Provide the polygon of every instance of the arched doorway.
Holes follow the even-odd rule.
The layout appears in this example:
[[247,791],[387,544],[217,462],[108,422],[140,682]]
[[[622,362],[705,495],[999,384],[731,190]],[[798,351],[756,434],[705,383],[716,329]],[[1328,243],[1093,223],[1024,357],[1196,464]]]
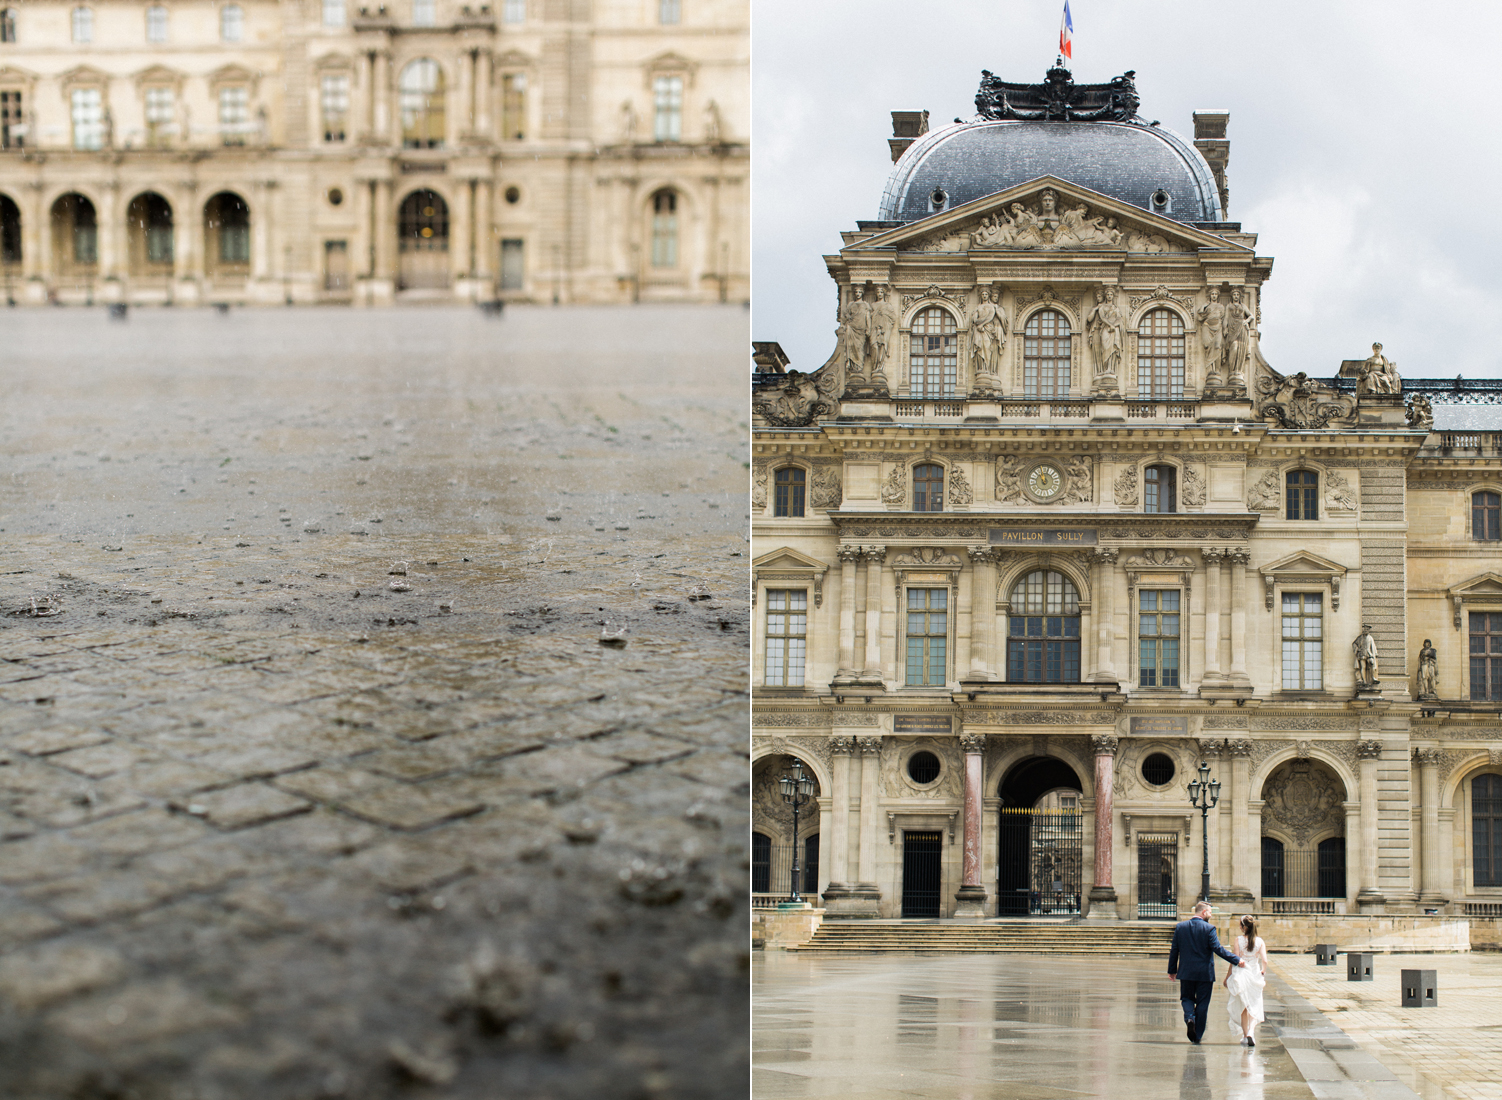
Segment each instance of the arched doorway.
[[168,278],[172,275],[174,255],[174,232],[172,208],[165,198],[154,192],[145,192],[132,199],[127,209],[127,229],[129,256],[129,269],[132,276]]
[[1264,902],[1272,911],[1297,905],[1289,911],[1334,911],[1334,901],[1347,897],[1345,817],[1346,787],[1331,767],[1313,758],[1296,758],[1277,765],[1262,785],[1261,850],[1261,891]]
[[999,785],[1000,808],[998,866],[998,916],[1079,915],[1084,884],[1083,869],[1083,814],[1079,803],[1084,788],[1075,770],[1057,757],[1031,756],[1017,762],[1007,771]]
[[[760,759],[752,768],[752,811],[753,847],[752,886],[754,907],[769,908],[788,899],[793,881],[793,813],[780,794],[779,779],[793,764],[796,757],[779,754]],[[820,814],[818,799],[822,792],[815,777],[813,798],[800,808],[798,824],[798,891],[809,900],[817,900],[820,877]],[[805,762],[803,771],[812,776],[815,770]]]
[[250,210],[244,199],[234,192],[224,191],[211,196],[204,207],[205,270],[210,279],[243,279],[249,277],[251,258]]
[[441,289],[449,286],[449,220],[447,204],[437,192],[425,189],[412,192],[402,202],[399,209],[399,287],[403,289],[424,288]]
[[22,236],[21,215],[19,207],[8,195],[0,194],[0,262],[6,270],[7,275],[12,274],[19,269],[22,261]]

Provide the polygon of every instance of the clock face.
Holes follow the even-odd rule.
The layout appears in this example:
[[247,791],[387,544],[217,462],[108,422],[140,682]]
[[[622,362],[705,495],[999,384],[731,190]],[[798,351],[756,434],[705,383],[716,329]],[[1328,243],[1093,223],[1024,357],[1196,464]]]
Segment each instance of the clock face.
[[1045,501],[1055,498],[1063,488],[1063,477],[1060,471],[1053,465],[1045,463],[1034,467],[1028,475],[1028,488],[1033,495]]

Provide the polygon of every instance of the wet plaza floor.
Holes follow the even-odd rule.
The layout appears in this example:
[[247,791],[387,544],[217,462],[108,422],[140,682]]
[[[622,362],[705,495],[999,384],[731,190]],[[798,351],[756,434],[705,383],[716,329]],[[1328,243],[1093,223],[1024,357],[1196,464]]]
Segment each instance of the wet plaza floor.
[[1265,1003],[1267,1018],[1254,1049],[1243,1048],[1229,1025],[1224,989],[1215,990],[1204,1040],[1198,1047],[1187,1041],[1175,984],[1166,978],[1166,959],[1099,956],[1025,956],[820,958],[773,951],[757,954],[753,969],[753,1095],[758,1100],[1065,1100],[1092,1097],[1198,1100],[1413,1100],[1414,1094],[1286,986],[1270,980]]
[[10,311],[0,361],[0,1096],[86,1100],[347,1097],[712,1097],[745,1095],[746,1057],[746,317],[740,309],[511,309],[499,320],[464,309],[136,311],[122,324],[95,310]]

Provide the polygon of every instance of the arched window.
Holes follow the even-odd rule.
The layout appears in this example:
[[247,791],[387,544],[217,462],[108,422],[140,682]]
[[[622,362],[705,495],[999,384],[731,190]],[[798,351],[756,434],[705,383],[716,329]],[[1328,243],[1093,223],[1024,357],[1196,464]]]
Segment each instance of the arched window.
[[1176,470],[1173,466],[1155,465],[1146,467],[1144,471],[1144,511],[1151,513],[1176,513]]
[[1491,541],[1502,540],[1502,495],[1494,492],[1476,492],[1472,498],[1472,525],[1473,539],[1479,541]]
[[0,43],[17,43],[16,11],[12,8],[0,9]]
[[1502,886],[1502,775],[1484,774],[1475,777],[1471,783],[1472,802],[1471,806],[1473,849],[1473,867],[1476,886]]
[[1286,518],[1292,520],[1318,520],[1318,473],[1308,470],[1293,470],[1286,475]]
[[752,894],[771,894],[771,838],[764,833],[754,832],[752,837],[751,878]]
[[1080,612],[1077,590],[1070,580],[1059,572],[1037,570],[1020,579],[1011,589],[1007,651],[1007,677],[1009,682],[1080,682]]
[[1068,319],[1056,310],[1041,310],[1028,319],[1024,333],[1024,395],[1031,398],[1048,399],[1068,396],[1071,383],[1071,332]]
[[672,268],[678,265],[678,236],[677,195],[672,189],[664,189],[655,193],[652,198],[653,210],[651,232],[651,263],[654,268]]
[[166,7],[162,5],[151,5],[146,10],[146,40],[151,43],[166,43],[168,35],[168,12]]
[[683,77],[675,75],[662,75],[655,78],[653,83],[654,99],[654,140],[661,142],[677,141],[681,139],[683,101]]
[[130,268],[134,274],[156,274],[169,273],[174,258],[173,213],[170,205],[161,195],[154,192],[145,192],[132,199],[127,209],[127,229],[129,236]]
[[1140,395],[1155,400],[1182,400],[1185,374],[1185,342],[1183,321],[1175,311],[1161,307],[1148,313],[1140,326],[1138,350],[1138,383]]
[[17,204],[8,195],[0,195],[0,263],[8,265],[19,264],[22,259],[21,213]]
[[97,239],[97,217],[94,205],[87,197],[75,192],[62,195],[54,202],[50,214],[55,262],[60,269],[66,272],[75,272],[81,268],[91,268],[98,263]]
[[87,44],[92,42],[93,32],[93,14],[91,8],[81,6],[73,9],[71,15],[72,41],[76,44]]
[[953,314],[941,307],[930,307],[919,312],[913,320],[911,331],[910,360],[910,393],[914,396],[950,396],[955,393],[957,377],[957,325]]
[[784,467],[776,471],[774,482],[774,516],[783,517],[802,517],[805,513],[805,494],[806,472],[800,467]]
[[938,512],[943,510],[943,484],[944,474],[943,467],[937,464],[924,463],[914,466],[913,510],[919,512]]
[[402,200],[398,212],[399,262],[399,283],[402,288],[442,289],[449,285],[449,218],[447,204],[441,195],[429,189],[413,191]]
[[250,259],[250,210],[242,197],[232,192],[220,192],[211,197],[205,205],[205,237],[208,257],[216,268],[224,274],[243,275],[247,273]]
[[401,72],[398,84],[403,146],[407,148],[440,148],[444,142],[446,120],[445,111],[445,88],[442,70],[433,59],[419,58],[409,63]]
[[221,39],[226,42],[238,42],[242,40],[243,32],[243,10],[238,4],[229,4],[222,8],[220,14],[220,31]]
[[1261,862],[1262,874],[1261,893],[1264,898],[1280,898],[1285,896],[1284,853],[1284,844],[1275,838],[1264,836],[1261,840]]
[[1346,845],[1344,837],[1329,837],[1318,844],[1317,865],[1317,896],[1323,898],[1342,898],[1346,896]]

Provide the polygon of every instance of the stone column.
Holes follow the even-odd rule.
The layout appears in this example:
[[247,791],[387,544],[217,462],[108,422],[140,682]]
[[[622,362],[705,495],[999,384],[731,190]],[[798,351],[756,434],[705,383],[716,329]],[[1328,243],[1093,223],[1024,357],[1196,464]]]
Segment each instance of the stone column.
[[491,128],[492,68],[492,56],[490,50],[482,49],[478,51],[476,73],[475,106],[473,128],[475,135],[482,140],[490,140],[492,136]]
[[470,237],[473,221],[473,191],[469,180],[455,180],[457,195],[456,209],[450,225],[450,270],[451,286],[469,274],[471,258]]
[[[98,267],[100,278],[107,282],[117,281],[126,265],[119,246],[121,241],[120,227],[124,217],[118,211],[119,183],[111,180],[102,190],[102,202],[96,212]],[[106,291],[106,300],[112,300],[112,295]]]
[[[1250,906],[1253,901],[1250,885],[1254,875],[1260,867],[1260,850],[1257,863],[1252,858],[1254,840],[1248,811],[1252,742],[1248,739],[1231,739],[1227,744],[1231,766],[1230,771],[1231,843],[1230,894],[1238,902]],[[1260,835],[1255,839],[1260,843]]]
[[1220,665],[1221,564],[1225,554],[1225,550],[1211,547],[1202,549],[1201,554],[1206,569],[1206,588],[1204,622],[1204,656],[1202,681],[1206,683],[1219,681],[1223,678]]
[[[493,181],[489,178],[482,178],[477,183],[475,234],[476,259],[474,272],[477,278],[493,283],[495,276],[495,238],[492,229],[493,207]],[[485,290],[485,297],[493,299],[496,288],[492,285]]]
[[1422,887],[1419,903],[1421,907],[1438,907],[1447,904],[1441,855],[1439,823],[1439,785],[1438,768],[1443,758],[1441,750],[1433,748],[1421,748],[1414,751],[1420,773],[1421,821],[1421,879]]
[[980,920],[987,916],[987,893],[981,878],[983,831],[982,799],[985,738],[983,734],[961,733],[960,742],[964,760],[962,878],[961,886],[956,895],[955,919]]
[[859,827],[859,862],[856,877],[858,881],[851,889],[852,900],[862,916],[879,916],[880,889],[877,883],[876,850],[878,832],[880,825],[878,818],[878,784],[882,736],[858,736],[857,741],[862,758]]
[[867,579],[865,637],[866,644],[862,676],[863,680],[881,680],[881,584],[886,546],[866,546],[861,549],[867,563]]
[[994,551],[988,546],[968,546],[967,551],[971,561],[973,574],[971,603],[972,637],[968,674],[961,675],[961,679],[973,681],[990,681],[996,679],[996,626],[995,605],[996,577]]
[[1118,737],[1108,734],[1091,737],[1095,763],[1094,780],[1094,859],[1093,880],[1089,895],[1088,916],[1093,919],[1118,920],[1117,897],[1113,884],[1113,823],[1114,756],[1118,746]]
[[841,583],[839,633],[839,668],[836,674],[836,680],[846,680],[855,678],[854,653],[856,586],[856,567],[861,555],[861,548],[854,546],[840,546],[838,556],[841,563]]
[[1231,678],[1236,684],[1250,686],[1246,665],[1246,571],[1250,555],[1247,547],[1235,547],[1226,552],[1231,564],[1230,653],[1231,668],[1230,673]]
[[396,231],[392,210],[392,180],[380,179],[376,183],[372,230],[374,238],[375,274],[378,279],[393,279],[395,274],[394,251]]
[[1095,679],[1099,682],[1119,683],[1114,667],[1113,650],[1115,638],[1114,610],[1115,566],[1119,553],[1116,548],[1098,548],[1092,553],[1097,566],[1097,580],[1094,612],[1097,624],[1097,639],[1098,653]]
[[1209,816],[1213,829],[1211,850],[1212,866],[1212,896],[1230,901],[1229,887],[1232,858],[1232,827],[1234,790],[1231,785],[1228,769],[1224,766],[1226,747],[1223,742],[1205,742],[1201,741],[1201,756],[1212,765],[1212,777],[1223,781],[1220,800]]
[[1347,853],[1347,876],[1346,887],[1348,900],[1355,898],[1359,889],[1359,868],[1353,868],[1352,859],[1352,846],[1360,843],[1361,827],[1361,809],[1359,801],[1349,800],[1341,804],[1345,814],[1345,834]]
[[1377,888],[1378,876],[1378,785],[1377,772],[1382,750],[1381,741],[1371,740],[1357,742],[1359,776],[1360,856],[1359,865],[1360,887],[1356,898],[1360,912],[1382,914],[1387,901]]
[[173,257],[174,265],[173,278],[176,283],[191,282],[194,270],[194,257],[197,250],[197,235],[203,230],[201,217],[195,217],[196,199],[196,184],[192,181],[186,181],[180,185],[179,202],[173,209]]
[[269,278],[272,272],[271,259],[271,238],[269,232],[271,221],[271,193],[272,181],[258,180],[253,183],[254,205],[251,212],[251,277],[254,282]]
[[22,214],[22,278],[26,280],[41,280],[50,269],[50,257],[43,252],[45,236],[43,230],[45,223],[49,218],[49,212],[44,209],[42,201],[42,183],[28,182],[25,186],[24,207]]
[[851,753],[855,746],[853,737],[835,734],[828,741],[832,756],[831,810],[828,857],[829,879],[824,898],[830,916],[838,910],[840,901],[848,894],[850,774]]
[[462,139],[473,133],[474,72],[477,66],[474,53],[468,49],[460,51],[458,69],[458,82],[455,99],[458,109],[448,113],[457,116],[446,122],[445,144],[449,146],[462,144]]
[[360,90],[360,98],[357,102],[357,107],[360,130],[359,138],[366,139],[374,136],[374,114],[375,98],[373,82],[374,78],[374,54],[363,51],[358,55],[357,84]]
[[390,90],[390,55],[384,51],[376,51],[373,56],[373,70],[371,82],[372,110],[372,135],[376,144],[388,144],[391,140],[389,120],[390,116],[389,94]]

